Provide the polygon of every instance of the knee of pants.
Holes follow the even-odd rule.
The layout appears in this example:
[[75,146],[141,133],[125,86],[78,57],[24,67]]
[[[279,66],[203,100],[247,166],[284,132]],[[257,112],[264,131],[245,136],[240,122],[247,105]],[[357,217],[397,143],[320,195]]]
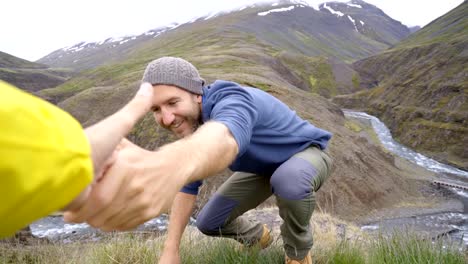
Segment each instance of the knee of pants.
[[207,234],[219,233],[220,229],[224,224],[232,211],[238,203],[236,201],[223,196],[216,193],[206,204],[201,211],[198,216],[196,222],[197,227],[202,233]]
[[203,218],[198,217],[196,222],[196,226],[199,231],[206,235],[211,234],[219,230],[219,227],[212,226]]
[[270,180],[270,185],[271,183],[273,193],[281,198],[292,200],[301,200],[307,198],[313,191],[313,180],[316,175],[317,177],[317,170],[308,162],[303,159],[294,157],[281,165],[273,174]]

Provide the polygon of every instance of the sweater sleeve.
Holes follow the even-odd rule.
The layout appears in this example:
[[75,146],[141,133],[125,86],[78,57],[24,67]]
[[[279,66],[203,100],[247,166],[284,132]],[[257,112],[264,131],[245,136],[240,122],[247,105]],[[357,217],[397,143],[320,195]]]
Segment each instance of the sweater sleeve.
[[237,143],[239,148],[239,152],[237,157],[242,156],[246,151],[251,139],[254,127],[258,117],[258,111],[254,103],[252,96],[243,88],[236,84],[234,85],[228,85],[217,91],[215,97],[216,102],[211,110],[210,119],[214,121],[220,122],[227,126]]
[[37,219],[63,208],[71,202],[93,180],[93,170],[89,143],[81,126],[72,116],[55,106],[30,94],[24,92],[0,80],[0,196],[2,201],[0,205],[0,237],[8,236]]
[[196,181],[188,184],[183,187],[180,191],[185,193],[194,195],[198,195],[199,189],[203,182],[203,181],[199,180],[201,181]]

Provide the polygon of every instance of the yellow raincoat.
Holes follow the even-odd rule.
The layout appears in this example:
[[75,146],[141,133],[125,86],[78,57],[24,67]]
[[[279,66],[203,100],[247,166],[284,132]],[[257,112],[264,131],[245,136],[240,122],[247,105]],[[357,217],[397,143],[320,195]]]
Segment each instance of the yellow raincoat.
[[52,104],[20,90],[0,80],[0,225],[0,237],[5,237],[24,227],[33,221],[65,207],[93,180],[93,170],[89,143],[80,124],[70,115]]

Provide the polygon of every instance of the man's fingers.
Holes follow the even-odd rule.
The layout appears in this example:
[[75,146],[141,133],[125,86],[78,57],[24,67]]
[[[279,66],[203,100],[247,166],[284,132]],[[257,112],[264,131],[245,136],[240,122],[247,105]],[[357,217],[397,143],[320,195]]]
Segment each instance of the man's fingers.
[[[142,199],[141,197],[137,197],[129,203],[136,206],[132,207],[128,207],[129,210],[120,213],[120,221],[115,221],[106,223],[106,225],[112,226],[114,230],[118,230],[122,231],[136,228],[137,226],[142,224],[154,218],[159,216],[164,213],[168,213],[170,205],[165,205],[164,198],[160,199],[152,196],[148,199]],[[150,201],[156,199],[158,201]]]
[[116,226],[120,224],[120,223],[128,214],[124,213],[129,211],[128,207],[132,208],[134,206],[133,201],[135,197],[143,191],[144,187],[143,185],[139,190],[135,190],[139,188],[132,188],[132,182],[124,182],[120,187],[118,194],[114,199],[111,204],[90,218],[85,220],[94,227],[101,228],[104,230],[114,230]]
[[63,209],[64,211],[71,210],[78,210],[82,207],[83,207],[91,191],[91,186],[88,185],[73,201],[64,208]]
[[139,225],[151,219],[160,215],[161,214],[153,214],[153,208],[154,204],[151,200],[155,197],[149,197],[143,198],[140,196],[138,196],[128,203],[133,206],[128,207],[126,211],[121,213],[119,221],[111,221],[107,224],[114,226],[116,230],[127,230],[136,228]]
[[120,142],[117,147],[118,150],[121,150],[125,148],[134,147],[140,148],[140,147],[136,145],[127,139],[125,138],[123,138]]
[[124,179],[125,173],[122,173],[122,170],[118,163],[117,163],[109,169],[106,175],[102,178],[100,182],[94,184],[91,192],[85,204],[79,210],[75,211],[69,211],[65,212],[64,217],[65,221],[70,222],[80,223],[85,221],[90,218],[96,215],[100,212],[105,208],[109,206],[116,196],[121,187],[124,183],[125,177]]
[[104,176],[113,164],[116,162],[119,151],[119,150],[117,147],[112,154],[105,162],[100,170],[101,171],[97,173],[94,180],[95,182],[99,182]]
[[[110,218],[108,218],[106,222],[102,223],[101,227],[102,226],[104,230],[120,230],[118,231],[128,230],[129,228],[124,229],[120,229],[119,227],[124,225],[130,221],[135,220],[135,218],[139,218],[141,213],[140,212],[134,213],[133,214],[129,212],[129,207],[134,205],[134,199],[131,200],[127,201],[125,207],[117,213],[117,214]],[[137,226],[132,226],[135,227]]]

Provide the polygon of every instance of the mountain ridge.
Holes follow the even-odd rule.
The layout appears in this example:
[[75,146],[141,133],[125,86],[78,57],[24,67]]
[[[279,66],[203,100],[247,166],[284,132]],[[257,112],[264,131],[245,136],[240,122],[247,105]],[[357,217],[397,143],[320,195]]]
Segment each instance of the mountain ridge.
[[[245,17],[248,12],[251,20],[259,21],[257,14],[271,10],[294,6],[295,9],[289,11],[295,12],[300,9],[308,9],[309,22],[318,23],[323,23],[320,19],[313,19],[313,15],[318,15],[323,19],[328,16],[328,21],[324,21],[325,24],[319,24],[314,29],[320,29],[322,25],[329,31],[331,27],[326,24],[332,22],[334,17],[335,23],[342,23],[342,27],[352,31],[354,27],[351,22],[347,17],[336,17],[327,10],[323,8],[317,10],[313,7],[306,5],[300,1],[279,1],[276,6],[270,6],[273,4],[258,4],[249,6],[245,8],[225,13],[221,16],[206,17],[202,17],[186,23],[179,25],[174,24],[169,26],[150,30],[138,36],[128,36],[121,39],[108,39],[104,41],[91,43],[81,42],[67,49],[60,49],[51,53],[38,60],[38,62],[57,67],[67,67],[79,70],[89,69],[103,64],[103,62],[116,61],[124,54],[130,53],[135,47],[156,37],[160,37],[170,31],[189,26],[191,24],[198,24],[215,20],[222,20],[226,22],[230,16],[232,21],[234,16]],[[340,54],[345,59],[362,58],[378,51],[385,49],[391,43],[395,44],[395,39],[403,37],[409,34],[409,28],[396,21],[391,22],[403,32],[394,33],[387,33],[383,36],[378,35],[376,30],[369,29],[362,40],[355,36],[348,36],[350,33],[342,32],[350,39],[356,39],[358,45],[368,45],[370,50],[367,52],[363,52],[359,49],[362,54]],[[231,23],[224,23],[224,26],[236,26],[240,29],[250,29],[249,25],[234,21]],[[360,8],[351,8],[350,10],[355,13],[360,14],[361,19],[370,19],[375,23],[380,23],[380,20],[376,20],[371,16],[363,17],[362,10],[352,10]],[[372,5],[365,5],[374,12],[378,11],[386,18],[383,20],[388,20],[384,12]],[[297,48],[300,52],[307,52],[308,49],[315,50],[313,46],[309,45],[307,47]],[[321,45],[328,51],[327,45],[336,45],[332,39]],[[338,3],[335,7],[343,9],[349,6],[345,3]],[[370,26],[366,24],[362,25],[358,21],[360,29],[365,29]],[[266,16],[276,16],[281,14],[281,12],[276,12]],[[363,5],[365,2],[358,0],[353,0],[353,3],[359,3]],[[274,24],[271,29],[277,27],[281,27],[281,24]],[[295,36],[291,34],[286,37],[300,38],[300,36]],[[93,56],[97,56],[98,60],[89,59]],[[327,38],[322,37],[318,37],[322,41]],[[96,55],[100,53],[105,54],[100,57]],[[276,41],[276,43],[282,45],[282,42]],[[327,34],[326,30],[320,33]],[[337,52],[336,47],[332,53]],[[104,45],[99,49],[99,44]],[[307,31],[303,27],[301,31]],[[281,22],[288,22],[283,19]],[[262,37],[268,40],[267,36]],[[293,21],[298,18],[292,18]],[[306,16],[302,13],[302,17]]]

